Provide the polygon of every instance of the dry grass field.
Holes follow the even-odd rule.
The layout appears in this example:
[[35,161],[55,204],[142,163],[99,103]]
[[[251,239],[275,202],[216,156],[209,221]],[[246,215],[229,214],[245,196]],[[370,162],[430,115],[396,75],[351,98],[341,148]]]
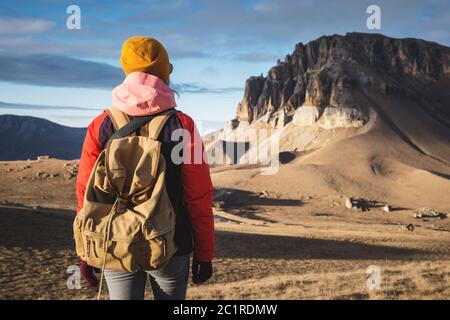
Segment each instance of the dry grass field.
[[[228,198],[216,201],[216,257],[214,261],[214,275],[211,281],[201,286],[189,285],[188,299],[450,299],[450,225],[447,219],[416,220],[413,216],[414,208],[400,208],[387,214],[378,206],[366,212],[345,209],[343,197],[338,195],[286,197],[284,193],[259,195],[249,191],[229,189]],[[76,265],[78,260],[74,253],[71,226],[75,208],[74,179],[65,174],[70,170],[76,170],[76,161],[69,162],[52,159],[39,162],[5,162],[0,165],[2,183],[0,188],[0,299],[95,299],[95,291],[82,282],[81,290],[67,288],[67,267]],[[372,265],[380,267],[380,289],[367,289],[367,268]],[[223,183],[213,171],[214,184]],[[410,223],[415,229],[411,232],[404,227]]]

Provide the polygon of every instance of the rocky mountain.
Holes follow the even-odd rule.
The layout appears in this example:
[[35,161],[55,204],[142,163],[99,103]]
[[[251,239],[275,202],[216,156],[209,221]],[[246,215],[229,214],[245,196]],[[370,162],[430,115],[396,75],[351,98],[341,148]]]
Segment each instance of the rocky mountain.
[[[385,133],[393,133],[416,151],[437,159],[446,164],[450,162],[450,48],[436,43],[418,39],[396,39],[378,34],[349,33],[345,35],[324,36],[307,44],[298,43],[293,52],[268,71],[267,76],[252,77],[247,80],[243,99],[238,105],[235,118],[227,124],[218,137],[219,141],[210,138],[209,149],[224,145],[224,141],[242,141],[248,138],[249,128],[281,128],[279,143],[282,151],[305,151],[320,148],[337,140],[360,133],[357,129],[368,130],[374,122],[386,126]],[[262,141],[251,141],[244,153],[250,154]],[[243,157],[242,151],[236,158]]]
[[[206,146],[216,185],[232,189],[236,187],[258,193],[264,191],[294,199],[302,195],[313,197],[325,197],[329,195],[352,196],[398,204],[407,208],[413,206],[449,208],[448,194],[450,183],[450,48],[439,44],[417,39],[395,39],[377,34],[350,33],[345,35],[324,36],[307,44],[298,43],[294,51],[269,70],[266,76],[252,77],[247,80],[243,99],[237,107],[236,117],[220,131],[206,139]],[[264,171],[270,164],[274,170]]]
[[[296,45],[292,54],[286,56],[284,61],[278,61],[277,65],[271,68],[266,76],[251,77],[246,81],[244,98],[238,105],[233,127],[242,121],[251,123],[265,116],[264,120],[274,127],[282,127],[294,118],[296,110],[302,106],[312,106],[316,108],[301,109],[295,120],[300,124],[306,124],[316,120],[324,114],[327,119],[336,113],[347,114],[347,118],[357,118],[356,124],[347,123],[348,126],[360,125],[368,121],[369,106],[361,104],[360,93],[367,94],[371,89],[385,95],[391,95],[406,99],[416,99],[419,87],[439,82],[440,80],[449,78],[450,72],[449,62],[450,56],[449,48],[438,44],[417,39],[394,39],[378,34],[349,33],[343,36],[339,35],[324,36],[307,44],[300,43]],[[436,117],[444,112],[442,106],[436,105]],[[331,109],[326,112],[327,107],[340,109]],[[444,123],[449,124],[447,118]]]
[[38,156],[45,155],[61,159],[79,159],[86,129],[87,128],[74,128],[60,125],[47,120],[33,117],[10,115],[0,115],[0,160],[19,160],[34,159]]

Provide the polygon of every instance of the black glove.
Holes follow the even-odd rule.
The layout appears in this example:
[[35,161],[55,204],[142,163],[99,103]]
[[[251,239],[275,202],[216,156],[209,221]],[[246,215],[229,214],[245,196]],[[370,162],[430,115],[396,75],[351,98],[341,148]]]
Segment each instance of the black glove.
[[90,287],[96,288],[98,285],[98,280],[94,273],[94,271],[98,271],[98,269],[88,265],[86,261],[80,260],[80,273],[87,282]]
[[198,285],[202,284],[211,278],[213,272],[212,267],[212,263],[211,261],[207,262],[204,262],[200,261],[194,257],[193,259],[192,266],[192,279],[193,283]]

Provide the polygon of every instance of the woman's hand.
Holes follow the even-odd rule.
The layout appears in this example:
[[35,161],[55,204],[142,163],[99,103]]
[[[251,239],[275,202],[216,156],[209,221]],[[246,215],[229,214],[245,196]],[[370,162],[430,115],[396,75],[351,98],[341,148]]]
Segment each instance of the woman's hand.
[[193,259],[192,268],[192,279],[193,283],[199,285],[204,283],[209,279],[211,278],[213,271],[212,267],[212,263],[211,261],[207,262],[204,262],[200,261],[194,257]]
[[87,282],[90,287],[96,288],[98,285],[98,280],[94,273],[94,271],[97,269],[93,267],[88,265],[87,262],[82,259],[80,259],[80,273]]

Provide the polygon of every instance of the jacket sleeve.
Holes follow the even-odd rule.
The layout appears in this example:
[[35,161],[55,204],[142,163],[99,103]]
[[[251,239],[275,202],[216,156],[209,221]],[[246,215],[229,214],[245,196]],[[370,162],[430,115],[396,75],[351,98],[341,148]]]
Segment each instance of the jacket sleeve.
[[101,151],[101,146],[99,142],[99,133],[100,127],[107,113],[103,112],[102,114],[97,117],[89,124],[83,145],[82,150],[80,161],[79,169],[76,181],[77,210],[77,214],[83,206],[84,196],[87,184],[92,170],[99,155]]
[[183,162],[181,168],[181,180],[183,192],[182,202],[186,205],[194,235],[194,257],[201,261],[207,262],[213,260],[214,250],[214,222],[212,208],[212,198],[214,191],[212,184],[208,165],[206,159],[203,143],[192,119],[186,115],[181,113],[179,117],[184,129],[190,133],[188,139],[183,139]]

